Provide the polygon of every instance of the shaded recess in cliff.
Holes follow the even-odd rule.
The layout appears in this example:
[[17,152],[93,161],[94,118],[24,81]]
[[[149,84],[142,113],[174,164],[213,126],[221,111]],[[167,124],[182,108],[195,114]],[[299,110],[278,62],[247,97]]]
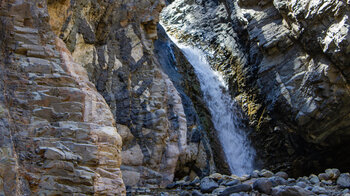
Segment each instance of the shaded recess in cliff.
[[[206,51],[208,59],[214,68],[222,72],[230,86],[230,91],[249,118],[249,124],[257,130],[250,136],[265,167],[278,170],[283,169],[294,175],[322,170],[327,167],[339,167],[343,169],[349,169],[348,151],[344,150],[349,147],[350,100],[349,81],[349,68],[346,64],[349,52],[346,46],[349,41],[349,26],[348,22],[349,10],[349,2],[341,1],[335,1],[329,2],[300,0],[296,1],[277,0],[273,1],[229,1],[190,1],[176,0],[162,12],[161,17],[167,31],[181,40],[194,45]],[[340,162],[338,152],[344,153]]]

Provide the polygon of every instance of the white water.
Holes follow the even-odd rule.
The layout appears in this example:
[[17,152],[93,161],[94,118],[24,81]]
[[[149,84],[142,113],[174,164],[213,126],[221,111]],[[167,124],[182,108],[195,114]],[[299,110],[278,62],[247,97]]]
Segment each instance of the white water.
[[241,121],[239,120],[235,111],[234,102],[228,93],[227,88],[228,88],[220,74],[212,69],[206,59],[203,52],[196,48],[177,42],[177,40],[171,37],[172,41],[182,50],[188,60],[194,68],[200,84],[207,106],[210,110],[214,126],[218,133],[220,142],[221,142],[226,157],[232,173],[238,175],[250,174],[253,169],[253,161],[255,153],[254,149],[250,145],[250,143],[244,131],[239,129],[238,126]]

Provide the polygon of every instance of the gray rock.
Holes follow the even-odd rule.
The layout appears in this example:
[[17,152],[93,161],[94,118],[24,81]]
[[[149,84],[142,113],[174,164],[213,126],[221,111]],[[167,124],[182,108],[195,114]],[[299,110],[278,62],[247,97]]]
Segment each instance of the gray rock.
[[190,193],[186,191],[182,191],[180,194],[180,196],[191,196],[191,194]]
[[298,186],[279,186],[272,189],[272,196],[305,196],[316,195],[313,192],[306,190]]
[[341,173],[337,180],[337,185],[342,188],[350,188],[350,177],[349,173],[343,173],[342,175]]
[[201,192],[206,193],[210,193],[215,189],[219,187],[219,186],[215,181],[208,177],[206,177],[202,179],[200,184],[200,188]]
[[327,190],[325,188],[317,186],[314,186],[311,191],[315,193],[316,194],[326,194],[327,192]]
[[266,178],[262,178],[257,180],[253,183],[253,189],[258,191],[262,193],[269,194],[270,194],[272,186],[272,182],[268,179]]
[[320,182],[319,178],[315,175],[311,175],[310,178],[310,180],[309,181],[313,184],[319,184]]
[[271,177],[268,179],[272,184],[273,187],[281,185],[287,185],[288,183],[288,181],[281,177],[277,176],[272,176],[274,177]]
[[197,190],[193,190],[192,192],[192,196],[202,196],[202,193],[201,192]]
[[236,185],[225,189],[219,196],[228,196],[233,193],[246,192],[251,191],[252,189],[252,187],[250,185],[246,184],[239,184],[241,185]]
[[299,182],[297,182],[296,186],[298,186],[302,188],[306,188],[307,186],[307,184],[305,182],[301,181]]
[[251,177],[254,178],[258,178],[259,176],[259,171],[258,170],[254,170],[251,174]]
[[260,177],[264,177],[268,178],[273,176],[274,175],[273,172],[272,172],[268,170],[264,169],[260,171],[259,174]]
[[180,185],[176,182],[174,182],[169,184],[165,187],[168,189],[172,189],[177,187]]
[[285,172],[282,171],[278,172],[274,175],[277,176],[281,177],[286,180],[288,179],[288,174]]
[[226,188],[224,187],[220,187],[218,188],[213,191],[212,192],[213,195],[218,195],[222,193]]
[[240,180],[236,179],[231,181],[230,181],[225,184],[225,186],[231,186],[239,184],[241,184]]
[[332,185],[333,182],[330,180],[322,180],[321,183],[322,186],[328,186]]
[[320,173],[318,176],[318,178],[322,181],[323,180],[327,180],[331,179],[331,176],[329,174],[325,173]]
[[334,180],[338,178],[340,176],[340,172],[339,169],[334,168],[332,169],[326,169],[325,172],[330,178]]
[[295,183],[297,181],[293,178],[288,178],[287,182],[288,180],[288,183]]
[[191,182],[188,184],[191,186],[198,186],[200,183],[200,179],[198,177],[196,178]]

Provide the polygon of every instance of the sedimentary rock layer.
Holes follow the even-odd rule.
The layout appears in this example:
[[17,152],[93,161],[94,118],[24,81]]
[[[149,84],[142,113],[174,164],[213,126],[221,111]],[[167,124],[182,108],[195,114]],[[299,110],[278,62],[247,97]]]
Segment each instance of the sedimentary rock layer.
[[157,37],[156,25],[159,13],[165,5],[164,0],[126,1],[67,1],[49,1],[48,8],[51,16],[50,23],[55,26],[55,33],[65,42],[75,61],[82,64],[87,71],[90,81],[94,83],[97,89],[102,95],[110,107],[117,125],[118,131],[123,140],[122,155],[122,168],[124,183],[129,186],[139,186],[146,185],[154,188],[172,181],[174,176],[176,166],[180,156],[184,156],[187,148],[186,139],[187,130],[186,121],[181,99],[173,84],[160,68],[157,60],[153,54],[153,42]]
[[58,27],[49,19],[57,16],[50,16],[48,11],[47,2],[39,0],[8,0],[1,1],[0,8],[1,49],[0,68],[1,77],[0,112],[1,117],[0,148],[0,195],[71,195],[75,194],[84,195],[102,194],[119,195],[125,194],[125,189],[120,172],[122,140],[117,131],[113,116],[103,97],[96,90],[94,84],[89,81],[88,74],[81,64],[76,63],[71,53],[66,47],[65,43],[52,32]]

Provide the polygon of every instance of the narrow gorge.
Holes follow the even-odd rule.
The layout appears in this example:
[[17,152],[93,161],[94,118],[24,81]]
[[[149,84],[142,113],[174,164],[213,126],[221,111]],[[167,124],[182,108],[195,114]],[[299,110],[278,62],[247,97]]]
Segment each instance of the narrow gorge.
[[350,113],[350,0],[344,0],[139,0],[1,0],[0,5],[0,185],[0,196],[25,195],[274,195],[350,195]]

